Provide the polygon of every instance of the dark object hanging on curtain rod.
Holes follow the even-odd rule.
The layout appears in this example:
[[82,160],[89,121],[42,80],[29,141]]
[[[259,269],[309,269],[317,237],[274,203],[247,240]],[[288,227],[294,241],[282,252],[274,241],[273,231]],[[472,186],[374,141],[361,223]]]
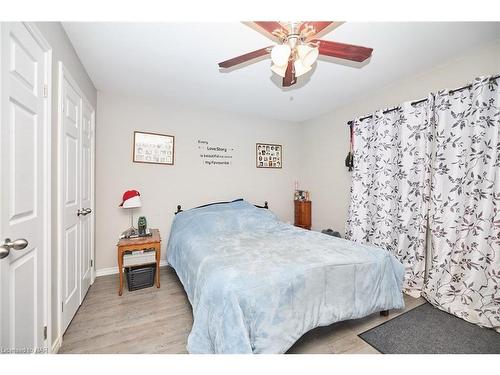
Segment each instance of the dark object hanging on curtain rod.
[[353,171],[353,167],[354,159],[352,151],[349,151],[346,157],[345,161],[345,165],[348,169],[349,172]]
[[349,121],[348,124],[350,128],[349,151],[345,160],[345,165],[350,173],[353,169],[354,165],[353,146],[354,137],[353,132],[353,121]]

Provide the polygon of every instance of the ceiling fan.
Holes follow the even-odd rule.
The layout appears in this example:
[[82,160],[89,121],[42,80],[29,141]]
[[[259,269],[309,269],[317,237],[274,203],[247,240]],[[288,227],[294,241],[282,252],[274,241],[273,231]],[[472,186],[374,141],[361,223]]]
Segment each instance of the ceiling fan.
[[329,56],[359,62],[363,62],[371,56],[373,49],[359,46],[323,40],[313,39],[317,34],[333,23],[333,21],[278,22],[274,21],[254,21],[253,23],[262,29],[267,36],[274,41],[278,39],[278,44],[260,49],[219,63],[219,67],[226,69],[262,56],[271,55],[272,63],[271,70],[276,74],[283,77],[282,83],[283,87],[288,87],[297,83],[297,77],[309,72],[319,55]]

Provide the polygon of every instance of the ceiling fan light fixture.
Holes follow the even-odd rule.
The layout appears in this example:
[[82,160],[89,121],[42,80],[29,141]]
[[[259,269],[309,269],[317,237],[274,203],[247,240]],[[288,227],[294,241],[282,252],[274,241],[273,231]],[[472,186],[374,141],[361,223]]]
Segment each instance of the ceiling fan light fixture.
[[288,65],[280,66],[274,64],[271,66],[271,70],[276,74],[282,77],[285,77],[286,70]]
[[295,72],[295,76],[298,77],[308,72],[312,69],[311,66],[308,66],[304,65],[300,59],[297,59],[294,63]]
[[366,47],[331,41],[318,39],[318,34],[332,25],[334,21],[313,21],[291,22],[265,21],[252,21],[262,33],[275,42],[279,40],[278,45],[274,44],[218,63],[219,68],[226,69],[245,63],[257,62],[260,57],[271,57],[272,61],[271,68],[272,72],[283,78],[281,87],[289,87],[297,83],[296,77],[310,72],[320,55],[349,61],[364,62],[372,56],[373,48]]
[[297,46],[297,51],[298,55],[304,66],[309,66],[309,67],[313,65],[317,59],[319,55],[319,49],[316,47],[312,47],[309,45],[303,44],[305,45],[301,45]]
[[274,64],[278,66],[286,66],[288,62],[291,53],[291,49],[289,45],[283,44],[278,45],[274,46],[271,52],[271,58]]

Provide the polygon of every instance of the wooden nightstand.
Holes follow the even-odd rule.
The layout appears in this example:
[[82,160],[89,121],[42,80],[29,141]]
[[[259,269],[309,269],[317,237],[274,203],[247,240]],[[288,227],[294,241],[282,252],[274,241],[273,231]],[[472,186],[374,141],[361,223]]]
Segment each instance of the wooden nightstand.
[[312,225],[311,210],[311,201],[300,201],[294,200],[295,206],[294,205],[295,216],[295,220],[294,225],[301,228],[310,230]]
[[158,229],[150,229],[152,235],[150,236],[131,239],[120,239],[117,245],[118,266],[119,272],[119,296],[121,296],[123,291],[123,256],[126,251],[131,251],[149,249],[155,249],[156,255],[156,284],[157,288],[160,288],[160,266],[161,244],[161,237]]

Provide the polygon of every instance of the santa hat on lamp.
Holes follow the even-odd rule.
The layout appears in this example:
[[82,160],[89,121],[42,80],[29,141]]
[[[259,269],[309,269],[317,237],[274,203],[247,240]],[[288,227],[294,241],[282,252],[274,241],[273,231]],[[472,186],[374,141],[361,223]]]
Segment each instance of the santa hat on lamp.
[[127,190],[123,195],[122,199],[122,203],[118,206],[125,208],[134,208],[141,207],[141,203],[140,194],[137,190]]

